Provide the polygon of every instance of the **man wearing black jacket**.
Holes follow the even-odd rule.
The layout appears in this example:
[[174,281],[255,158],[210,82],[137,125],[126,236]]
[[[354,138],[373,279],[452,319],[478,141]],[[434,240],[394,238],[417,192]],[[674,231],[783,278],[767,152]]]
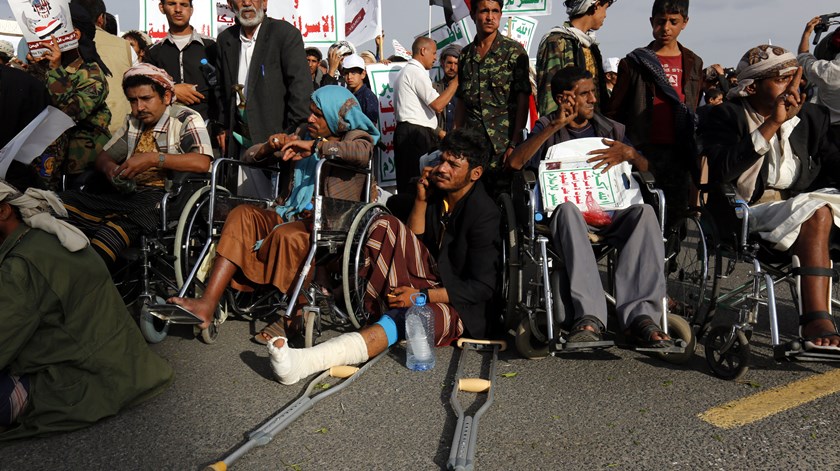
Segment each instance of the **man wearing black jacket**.
[[382,216],[372,224],[365,247],[365,260],[358,276],[367,280],[364,306],[378,321],[355,332],[342,335],[309,349],[290,349],[284,337],[275,337],[268,344],[272,369],[281,383],[292,384],[313,373],[338,365],[361,363],[383,351],[405,335],[404,320],[406,311],[419,295],[425,295],[434,319],[434,337],[436,346],[450,345],[465,333],[477,339],[493,336],[497,316],[492,303],[499,271],[499,211],[479,181],[488,162],[488,151],[483,134],[468,129],[457,129],[446,135],[441,144],[441,160],[432,167],[426,167],[418,183],[414,206],[407,226],[392,216]]
[[215,41],[202,35],[189,24],[193,11],[192,0],[160,0],[159,10],[166,16],[170,28],[166,38],[153,46],[148,50],[145,61],[165,70],[175,81],[175,93],[178,101],[201,114],[205,121],[218,119],[220,98],[208,81],[208,77],[201,69],[201,60],[206,59],[211,66],[217,63],[217,51]]
[[[292,134],[310,115],[309,105],[313,87],[301,33],[286,21],[266,17],[267,0],[227,0],[237,19],[237,24],[220,33],[217,39],[222,92],[224,97],[222,111],[224,130],[233,132],[233,139],[229,141],[235,146],[232,155],[238,156],[240,149],[245,150],[255,143],[266,142],[272,134],[281,133]],[[240,177],[239,194],[271,197],[273,193],[270,183],[262,174],[251,173]],[[243,103],[232,87],[242,85]],[[244,110],[231,113],[235,106],[244,106]],[[227,133],[222,133],[219,143],[223,145]]]

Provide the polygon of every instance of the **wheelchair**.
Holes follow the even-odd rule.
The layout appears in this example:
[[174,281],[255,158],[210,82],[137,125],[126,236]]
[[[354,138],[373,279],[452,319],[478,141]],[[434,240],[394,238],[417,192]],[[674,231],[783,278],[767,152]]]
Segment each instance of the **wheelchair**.
[[[532,359],[612,347],[631,348],[612,324],[616,324],[614,317],[616,302],[614,289],[616,249],[590,237],[598,262],[606,264],[607,282],[605,287],[610,323],[601,342],[587,342],[584,348],[570,348],[565,339],[575,320],[564,304],[564,289],[560,267],[562,259],[550,242],[550,227],[541,223],[544,215],[538,210],[537,181],[534,171],[524,170],[513,175],[510,193],[502,193],[497,200],[502,214],[502,257],[504,265],[500,289],[505,305],[503,320],[505,329],[514,335],[516,348],[522,357]],[[693,356],[695,339],[692,328],[684,318],[669,313],[664,299],[660,327],[675,340],[675,346],[667,348],[634,348],[638,351],[656,354],[668,362],[677,364],[685,362]],[[632,175],[639,181],[642,192],[658,212],[661,231],[666,201],[662,192],[653,186],[652,176],[636,172]]]
[[[208,343],[215,341],[221,325],[231,314],[252,322],[278,313],[288,318],[294,314],[301,294],[307,301],[303,309],[305,346],[311,346],[322,331],[324,321],[327,317],[333,326],[358,329],[367,324],[370,314],[365,311],[363,300],[367,281],[357,275],[364,262],[363,250],[368,230],[379,216],[389,213],[384,206],[370,201],[369,190],[362,202],[330,198],[322,194],[322,171],[327,165],[365,175],[365,189],[372,188],[372,162],[365,168],[350,166],[336,156],[326,156],[317,162],[310,239],[310,249],[289,293],[281,293],[272,286],[259,286],[252,292],[242,292],[227,288],[210,327],[201,331],[201,338]],[[200,296],[211,270],[217,245],[227,216],[239,204],[248,204],[270,209],[275,201],[235,195],[219,183],[242,167],[255,168],[277,176],[284,170],[278,167],[264,167],[226,158],[213,161],[210,183],[191,195],[181,212],[175,236],[175,275],[180,290],[172,295],[191,297]],[[179,308],[161,302],[150,308],[150,315],[158,319],[154,324],[162,335],[169,323],[196,323],[187,316],[172,315]],[[305,286],[311,270],[324,269],[330,277],[330,284],[341,289],[343,299],[337,304],[331,294],[333,286],[322,287],[314,281]]]
[[[725,380],[738,380],[749,370],[751,352],[750,341],[754,327],[758,324],[760,306],[767,306],[771,344],[774,360],[827,361],[840,361],[840,355],[805,350],[801,338],[782,342],[777,311],[776,288],[787,283],[799,314],[803,310],[798,287],[799,264],[796,257],[773,249],[757,235],[749,232],[750,205],[738,197],[733,185],[701,183],[698,208],[678,224],[678,232],[671,242],[672,250],[666,265],[669,297],[676,310],[689,319],[700,337],[704,339],[705,355],[709,367],[713,374]],[[742,263],[751,266],[750,277],[731,288],[724,289],[721,281],[732,276],[737,266]],[[833,269],[830,306],[835,309],[840,307],[837,272]],[[713,322],[718,309],[733,312],[738,316],[734,324]],[[840,253],[833,245],[830,249],[831,259],[836,262]]]

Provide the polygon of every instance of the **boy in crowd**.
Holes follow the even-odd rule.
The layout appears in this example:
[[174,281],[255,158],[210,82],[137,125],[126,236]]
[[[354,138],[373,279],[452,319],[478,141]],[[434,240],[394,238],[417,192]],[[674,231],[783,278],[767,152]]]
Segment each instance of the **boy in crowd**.
[[371,90],[365,83],[366,76],[367,77],[364,60],[358,54],[352,54],[345,57],[342,62],[342,72],[347,88],[355,97],[359,103],[362,111],[371,121],[374,125],[378,124],[379,110],[379,103],[377,98]]
[[633,51],[619,63],[618,80],[611,99],[608,116],[626,125],[628,138],[650,163],[650,169],[666,196],[668,212],[666,222],[670,226],[675,224],[688,206],[688,189],[691,183],[690,170],[694,168],[697,154],[695,141],[696,111],[704,76],[702,62],[698,56],[678,42],[678,37],[688,24],[689,0],[655,0],[650,18],[654,39],[649,45]]

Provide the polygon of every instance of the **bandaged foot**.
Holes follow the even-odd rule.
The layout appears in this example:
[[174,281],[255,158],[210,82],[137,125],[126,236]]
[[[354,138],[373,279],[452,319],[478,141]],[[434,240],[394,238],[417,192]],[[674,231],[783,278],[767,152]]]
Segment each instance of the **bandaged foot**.
[[[367,346],[362,335],[357,332],[351,332],[329,340],[323,343],[310,348],[298,349],[290,348],[285,337],[274,337],[268,344],[271,366],[276,377],[283,385],[291,385],[312,374],[326,370],[334,366],[359,364],[368,360]],[[275,343],[282,343],[281,347],[276,346]]]

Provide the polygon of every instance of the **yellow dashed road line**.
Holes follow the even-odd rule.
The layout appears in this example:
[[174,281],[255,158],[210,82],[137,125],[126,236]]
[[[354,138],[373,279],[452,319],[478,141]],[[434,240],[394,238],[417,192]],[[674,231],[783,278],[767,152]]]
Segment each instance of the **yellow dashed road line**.
[[825,396],[840,392],[840,369],[838,369],[775,388],[713,408],[697,416],[703,420],[719,428],[730,429],[746,425],[815,400]]

